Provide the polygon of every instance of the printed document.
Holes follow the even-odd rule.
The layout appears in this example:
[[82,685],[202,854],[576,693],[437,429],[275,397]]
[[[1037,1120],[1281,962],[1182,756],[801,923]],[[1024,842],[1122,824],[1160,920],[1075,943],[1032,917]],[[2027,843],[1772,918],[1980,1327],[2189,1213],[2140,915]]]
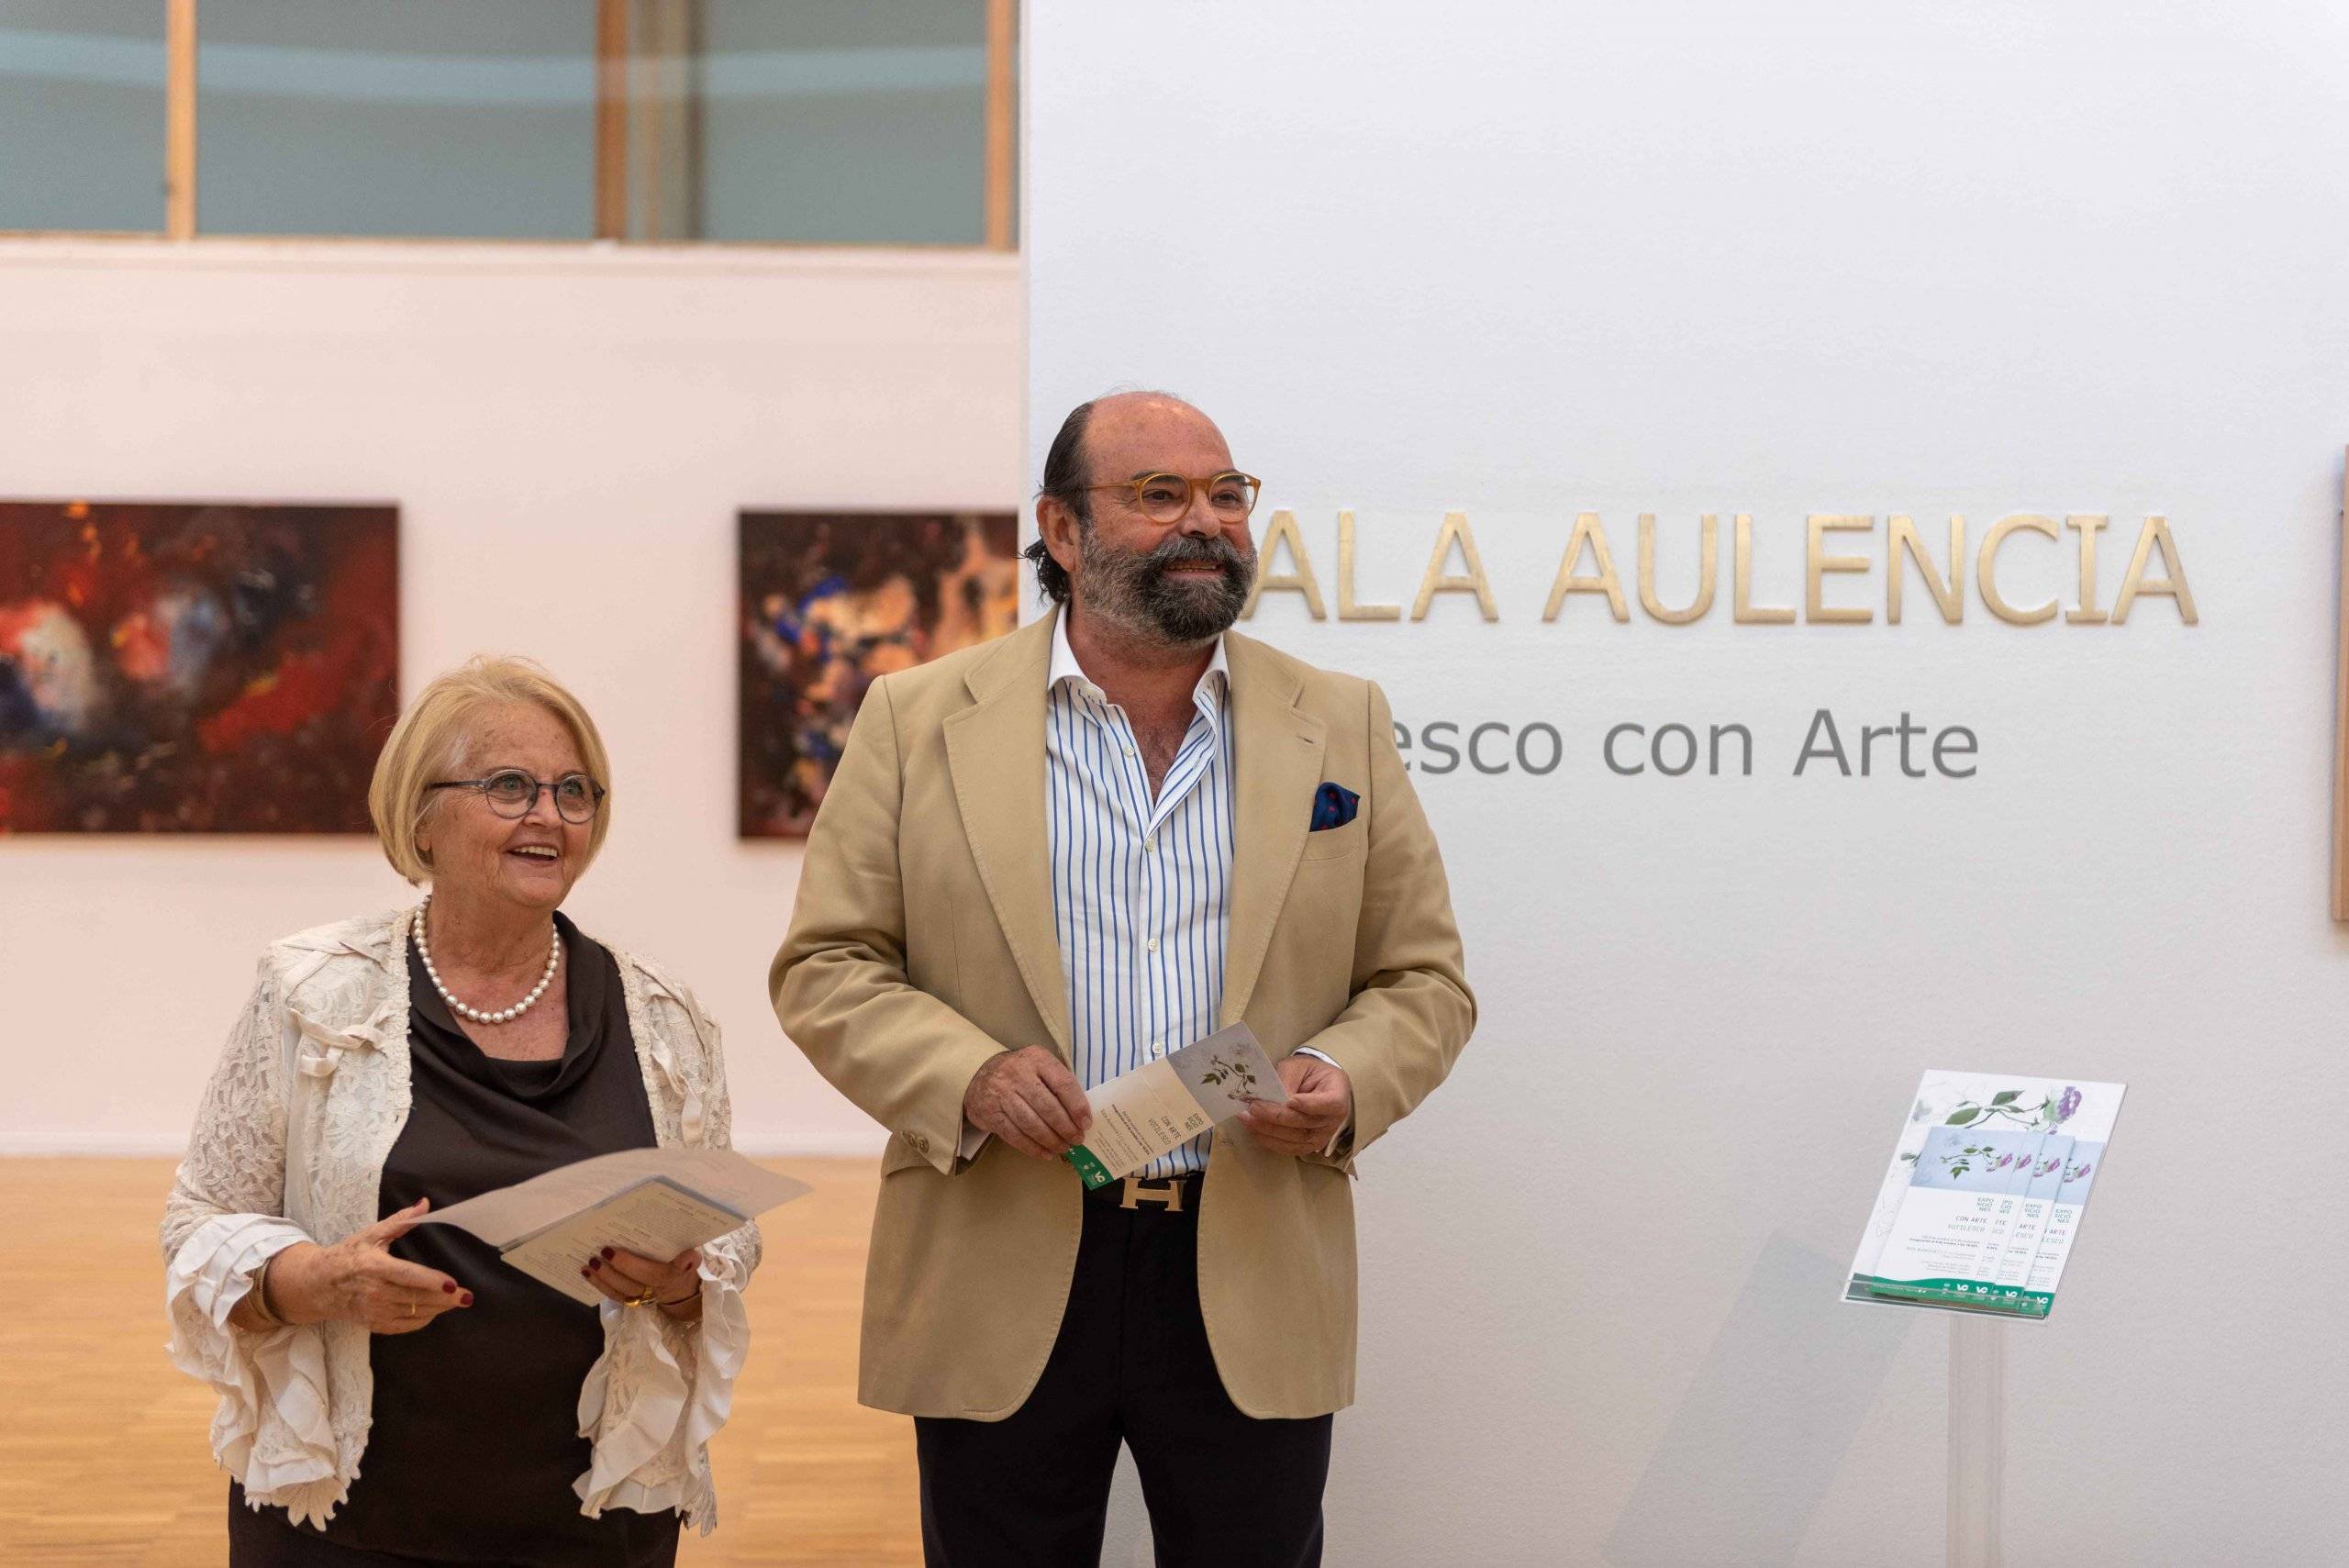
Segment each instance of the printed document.
[[1129,1174],[1220,1122],[1243,1111],[1251,1101],[1286,1102],[1286,1091],[1252,1031],[1243,1024],[1226,1029],[1097,1086],[1086,1093],[1094,1120],[1082,1143],[1065,1155],[1090,1190]]
[[807,1193],[807,1184],[763,1169],[732,1150],[655,1148],[631,1150],[575,1162],[428,1214],[421,1224],[453,1224],[498,1250],[505,1262],[576,1300],[594,1306],[608,1299],[579,1273],[590,1257],[611,1246],[662,1262],[737,1229],[757,1215]]

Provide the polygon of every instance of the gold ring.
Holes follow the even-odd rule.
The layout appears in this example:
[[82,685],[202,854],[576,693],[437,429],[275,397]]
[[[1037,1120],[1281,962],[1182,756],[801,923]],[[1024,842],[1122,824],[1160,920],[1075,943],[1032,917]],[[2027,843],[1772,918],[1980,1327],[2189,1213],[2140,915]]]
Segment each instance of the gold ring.
[[654,1289],[649,1285],[638,1296],[630,1299],[627,1305],[634,1307],[647,1307],[656,1305],[657,1298]]

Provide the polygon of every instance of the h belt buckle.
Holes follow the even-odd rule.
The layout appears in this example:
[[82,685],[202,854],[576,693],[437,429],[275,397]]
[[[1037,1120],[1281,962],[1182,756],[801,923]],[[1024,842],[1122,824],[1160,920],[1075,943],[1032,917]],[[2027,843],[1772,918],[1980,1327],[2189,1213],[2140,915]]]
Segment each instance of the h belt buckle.
[[1168,1178],[1161,1182],[1149,1182],[1142,1178],[1129,1175],[1123,1178],[1123,1195],[1120,1207],[1127,1209],[1136,1209],[1144,1202],[1162,1204],[1167,1213],[1183,1213],[1183,1189],[1180,1178]]

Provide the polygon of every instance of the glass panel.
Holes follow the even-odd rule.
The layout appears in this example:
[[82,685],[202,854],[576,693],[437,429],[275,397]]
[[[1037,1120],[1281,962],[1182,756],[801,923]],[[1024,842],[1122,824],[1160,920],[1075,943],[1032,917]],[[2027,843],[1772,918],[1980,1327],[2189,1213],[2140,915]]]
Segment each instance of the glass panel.
[[164,0],[10,0],[0,11],[0,229],[160,231],[163,226],[166,53]]
[[596,0],[202,0],[198,29],[198,228],[207,233],[590,239],[594,224]]
[[985,0],[705,0],[700,56],[700,233],[710,239],[978,244],[984,241]]

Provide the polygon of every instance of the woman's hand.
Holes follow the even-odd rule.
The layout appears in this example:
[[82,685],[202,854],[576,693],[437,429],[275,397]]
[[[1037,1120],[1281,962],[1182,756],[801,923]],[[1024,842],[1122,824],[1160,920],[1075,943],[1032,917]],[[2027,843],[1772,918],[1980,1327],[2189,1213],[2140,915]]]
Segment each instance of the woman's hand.
[[388,1247],[416,1225],[429,1207],[428,1198],[328,1248],[300,1243],[279,1253],[270,1266],[266,1283],[271,1304],[281,1318],[293,1325],[337,1320],[357,1322],[376,1334],[406,1334],[429,1326],[442,1312],[472,1306],[473,1296],[444,1273],[390,1256]]
[[626,1251],[607,1247],[584,1268],[581,1273],[614,1302],[642,1305],[648,1290],[651,1296],[650,1303],[676,1322],[696,1322],[701,1315],[701,1295],[698,1271],[702,1258],[697,1250],[688,1250],[664,1263],[650,1260]]

